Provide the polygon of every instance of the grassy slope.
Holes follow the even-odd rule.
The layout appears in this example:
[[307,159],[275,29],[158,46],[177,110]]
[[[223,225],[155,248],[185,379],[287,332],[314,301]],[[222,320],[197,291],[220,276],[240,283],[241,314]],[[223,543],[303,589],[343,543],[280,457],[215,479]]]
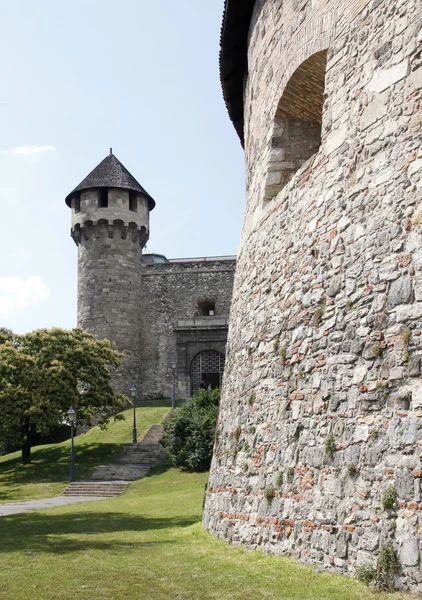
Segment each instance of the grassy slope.
[[[345,578],[319,574],[291,560],[236,548],[212,537],[199,526],[206,474],[189,474],[163,466],[142,480],[132,484],[122,496],[108,500],[74,505],[0,518],[1,535],[0,554],[0,600],[163,600],[169,598],[176,600],[362,600],[371,599],[383,600],[394,597],[374,594],[363,586]],[[80,457],[87,442],[86,456],[92,456],[92,447],[99,449],[102,444],[119,446],[126,439],[131,423],[116,423],[105,433],[93,431],[78,440]],[[53,470],[45,465],[44,455],[62,457],[61,445],[37,449],[37,464],[33,471],[41,480],[36,491],[49,488],[46,481]],[[145,431],[153,420],[159,420],[166,408],[140,408],[140,427]],[[31,472],[26,470],[24,478],[17,466],[18,479],[23,479],[22,488],[27,488]],[[9,458],[3,460],[3,466],[14,461]],[[26,495],[16,488],[14,494]],[[7,468],[11,480],[11,463]],[[62,472],[67,476],[67,464]]]
[[186,474],[174,469],[163,469],[133,485],[119,498],[6,517],[1,518],[0,570],[1,574],[0,600],[125,600],[142,599],[205,600],[212,599],[257,600],[261,599],[306,600],[343,600],[384,599],[388,596],[374,594],[353,580],[314,573],[311,568],[298,565],[293,561],[236,548],[212,537],[199,526],[206,474]]
[[[69,478],[69,461],[70,441],[59,444],[54,444],[35,447],[32,451],[32,463],[24,467],[21,463],[20,451],[0,458],[0,503],[50,497],[60,494],[66,486]],[[128,409],[125,413],[126,421],[111,422],[106,431],[96,427],[86,433],[75,438],[76,466],[76,477],[78,481],[89,478],[94,468],[99,465],[107,463],[123,452],[124,448],[132,440],[132,411]],[[149,407],[137,408],[137,425],[138,439],[142,438],[152,424],[161,422],[170,405],[170,401],[165,400],[158,402],[149,402]]]

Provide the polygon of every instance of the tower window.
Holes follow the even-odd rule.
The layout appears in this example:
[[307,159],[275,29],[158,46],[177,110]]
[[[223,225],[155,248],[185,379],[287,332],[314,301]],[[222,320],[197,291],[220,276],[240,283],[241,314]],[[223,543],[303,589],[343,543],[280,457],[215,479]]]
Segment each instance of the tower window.
[[80,211],[80,192],[76,192],[73,197],[72,202],[72,203],[75,213],[79,213]]
[[135,212],[137,212],[137,206],[138,208],[137,201],[137,193],[134,191],[130,190],[129,193],[129,210]]
[[108,206],[108,188],[102,188],[99,190],[99,194],[98,207],[101,208],[107,208]]
[[198,311],[200,316],[214,316],[215,314],[215,301],[209,299],[198,300]]

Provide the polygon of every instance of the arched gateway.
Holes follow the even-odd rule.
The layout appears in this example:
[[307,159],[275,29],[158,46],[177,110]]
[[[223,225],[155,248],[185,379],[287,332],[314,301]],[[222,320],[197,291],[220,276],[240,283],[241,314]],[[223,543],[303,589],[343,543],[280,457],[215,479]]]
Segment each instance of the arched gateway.
[[221,386],[223,376],[225,360],[224,355],[219,352],[212,350],[206,350],[196,355],[191,364],[191,393],[193,394],[198,391],[202,381],[205,387],[211,386],[213,389]]

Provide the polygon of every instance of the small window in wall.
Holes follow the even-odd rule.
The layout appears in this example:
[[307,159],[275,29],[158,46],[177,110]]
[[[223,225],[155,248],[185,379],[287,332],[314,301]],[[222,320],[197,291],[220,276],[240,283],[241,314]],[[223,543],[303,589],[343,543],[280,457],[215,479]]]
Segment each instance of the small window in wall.
[[206,299],[202,300],[198,300],[198,311],[200,316],[214,316],[215,314],[215,301],[214,301],[210,299]]
[[99,192],[99,196],[98,207],[101,208],[107,208],[108,206],[108,188],[100,188]]
[[73,196],[72,200],[73,206],[75,213],[79,213],[80,211],[80,192],[76,192]]
[[135,212],[137,212],[138,205],[137,200],[137,193],[134,191],[130,190],[129,193],[129,210]]
[[269,200],[277,195],[304,163],[317,153],[321,144],[321,135],[325,82],[327,51],[325,50],[314,54],[300,65],[288,82],[278,105],[274,121],[265,192],[265,200]]

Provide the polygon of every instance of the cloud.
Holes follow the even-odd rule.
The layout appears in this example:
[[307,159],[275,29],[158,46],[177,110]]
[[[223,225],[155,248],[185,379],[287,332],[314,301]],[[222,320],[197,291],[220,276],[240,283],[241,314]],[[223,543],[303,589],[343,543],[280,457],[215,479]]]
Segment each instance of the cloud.
[[12,254],[13,257],[19,259],[28,256],[28,253],[23,247],[16,252]]
[[50,290],[44,283],[40,276],[31,276],[25,279],[21,277],[0,277],[0,316],[12,315],[18,309],[27,308],[37,304],[48,299],[50,295]]
[[5,153],[15,156],[25,156],[42,153],[50,151],[54,151],[56,150],[54,146],[50,145],[36,146],[28,144],[24,144],[26,145],[16,147],[12,149],[5,151]]

